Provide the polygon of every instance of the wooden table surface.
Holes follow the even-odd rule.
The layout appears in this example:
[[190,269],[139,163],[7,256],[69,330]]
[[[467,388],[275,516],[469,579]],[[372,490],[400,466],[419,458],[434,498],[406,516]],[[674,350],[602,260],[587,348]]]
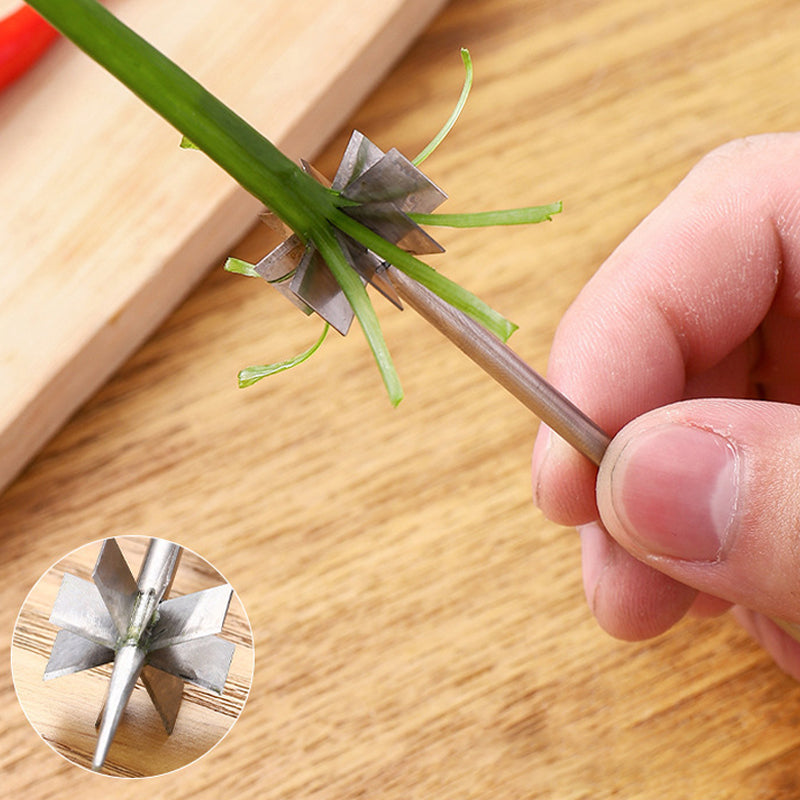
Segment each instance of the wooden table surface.
[[[407,394],[399,408],[390,407],[362,336],[332,337],[308,364],[243,391],[235,387],[238,368],[290,356],[310,344],[320,331],[267,285],[215,269],[147,344],[79,412],[0,498],[0,634],[7,653],[15,615],[38,577],[73,548],[108,535],[158,536],[179,541],[207,559],[234,584],[253,625],[256,659],[251,697],[229,735],[201,761],[165,777],[113,784],[115,798],[427,798],[794,798],[800,796],[800,689],[729,619],[687,621],[655,641],[633,644],[612,641],[594,624],[583,599],[576,535],[545,520],[530,501],[529,458],[537,421],[419,318],[376,301]],[[350,122],[380,144],[414,155],[449,112],[462,82],[458,46],[471,48],[476,85],[461,122],[424,168],[451,196],[443,211],[474,210],[564,200],[564,213],[550,224],[525,229],[440,233],[447,252],[432,263],[520,323],[513,347],[540,370],[561,313],[609,252],[709,148],[744,134],[800,128],[800,5],[794,0],[540,0],[453,0]],[[73,793],[105,798],[112,784],[61,759],[40,742],[13,696],[7,657],[1,663],[0,767],[6,796],[43,800]],[[235,253],[256,260],[271,244],[265,227],[243,240]],[[333,141],[316,165],[331,173],[350,128]]]

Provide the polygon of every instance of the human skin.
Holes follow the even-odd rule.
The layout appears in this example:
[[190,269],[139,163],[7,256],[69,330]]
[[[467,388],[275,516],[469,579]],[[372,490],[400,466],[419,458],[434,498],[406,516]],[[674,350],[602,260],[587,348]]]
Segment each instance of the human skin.
[[619,246],[570,306],[555,335],[548,370],[549,380],[614,437],[599,470],[543,425],[532,455],[534,500],[557,523],[578,527],[581,533],[584,585],[589,605],[601,626],[619,639],[639,640],[664,632],[687,613],[718,614],[730,608],[784,669],[800,680],[800,645],[771,620],[800,621],[800,183],[800,133],[765,134],[728,143],[704,157],[682,182]]

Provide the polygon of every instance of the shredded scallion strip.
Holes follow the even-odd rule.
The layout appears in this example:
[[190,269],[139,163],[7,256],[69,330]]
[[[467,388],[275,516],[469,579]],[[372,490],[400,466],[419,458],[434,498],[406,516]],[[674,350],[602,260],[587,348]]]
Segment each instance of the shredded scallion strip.
[[316,232],[314,240],[315,245],[337,281],[351,306],[368,342],[382,377],[392,405],[397,407],[403,396],[403,391],[374,308],[360,277],[348,262],[332,229],[328,228]]
[[255,269],[254,265],[241,259],[230,257],[225,262],[224,269],[229,272],[250,277],[261,277]]
[[240,389],[250,386],[264,378],[292,368],[306,361],[319,349],[326,337],[330,326],[326,323],[318,340],[309,348],[302,353],[292,358],[271,364],[252,366],[241,370],[238,374],[238,383]]
[[473,83],[473,67],[469,51],[465,48],[461,48],[461,55],[465,70],[465,78],[461,93],[454,109],[450,116],[441,129],[425,148],[412,160],[413,165],[418,166],[433,153],[450,131],[459,117],[465,105]]
[[373,231],[342,212],[332,220],[338,228],[362,243],[369,249],[429,289],[447,302],[470,316],[505,342],[518,327],[471,292],[448,278],[408,252],[389,242]]
[[408,215],[415,223],[423,225],[449,227],[456,228],[470,228],[495,226],[532,224],[551,220],[553,215],[559,213],[562,209],[562,202],[557,202],[552,204],[513,209],[468,213],[444,214],[427,214],[409,213]]

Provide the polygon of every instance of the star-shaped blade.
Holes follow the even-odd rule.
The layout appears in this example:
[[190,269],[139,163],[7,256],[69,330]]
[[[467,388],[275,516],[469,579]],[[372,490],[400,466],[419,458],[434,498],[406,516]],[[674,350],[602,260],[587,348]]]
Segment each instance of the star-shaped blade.
[[[343,211],[390,242],[414,254],[443,252],[443,248],[409,217],[409,213],[430,213],[448,197],[412,163],[394,148],[385,153],[359,131],[353,131],[330,187],[356,205],[342,207]],[[293,233],[255,266],[256,271],[306,313],[314,311],[343,335],[349,331],[354,315],[353,310],[329,268],[312,244],[305,246]],[[385,271],[385,263],[375,254],[341,231],[334,230],[345,259],[365,283],[370,284],[401,310],[402,303]],[[329,183],[309,163],[301,161],[304,170],[324,184]]]

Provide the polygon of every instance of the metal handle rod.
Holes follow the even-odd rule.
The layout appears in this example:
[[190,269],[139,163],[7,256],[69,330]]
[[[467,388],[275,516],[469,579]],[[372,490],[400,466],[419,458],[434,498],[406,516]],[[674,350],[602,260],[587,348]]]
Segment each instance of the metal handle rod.
[[401,298],[405,302],[448,338],[479,366],[540,418],[543,422],[596,465],[600,463],[611,438],[603,430],[497,337],[467,315],[449,304],[393,266],[388,266],[387,271]]
[[151,538],[141,566],[137,581],[139,591],[145,593],[152,590],[158,603],[166,596],[171,586],[182,550],[180,546],[167,540]]

